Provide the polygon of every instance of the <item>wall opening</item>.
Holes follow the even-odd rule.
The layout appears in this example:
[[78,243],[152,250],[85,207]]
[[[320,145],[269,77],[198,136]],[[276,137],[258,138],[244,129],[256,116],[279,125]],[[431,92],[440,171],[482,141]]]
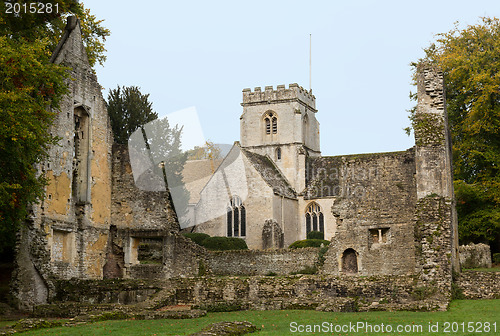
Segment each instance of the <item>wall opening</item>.
[[86,109],[79,107],[74,110],[74,121],[73,166],[73,177],[72,181],[73,185],[73,194],[76,204],[86,203],[89,202],[89,177],[90,173],[89,169],[90,133],[90,119]]
[[52,261],[68,262],[67,263],[72,261],[73,244],[72,240],[72,236],[71,232],[59,230],[54,229],[52,236]]
[[370,241],[369,242],[370,247],[376,247],[382,244],[387,244],[389,241],[389,228],[375,228],[373,229],[369,229],[369,237]]
[[347,274],[357,274],[358,272],[358,268],[357,255],[356,251],[351,248],[345,250],[342,256],[342,273]]

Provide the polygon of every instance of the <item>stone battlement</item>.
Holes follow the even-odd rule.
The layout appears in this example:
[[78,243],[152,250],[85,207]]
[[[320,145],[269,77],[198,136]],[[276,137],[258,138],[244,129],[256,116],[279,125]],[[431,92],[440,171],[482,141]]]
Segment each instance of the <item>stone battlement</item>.
[[275,91],[272,86],[266,86],[263,92],[260,87],[256,87],[253,92],[250,88],[243,89],[243,99],[241,106],[265,103],[281,102],[291,100],[299,100],[315,110],[315,97],[311,91],[308,91],[296,83],[289,84],[289,89],[286,89],[285,85],[278,85]]

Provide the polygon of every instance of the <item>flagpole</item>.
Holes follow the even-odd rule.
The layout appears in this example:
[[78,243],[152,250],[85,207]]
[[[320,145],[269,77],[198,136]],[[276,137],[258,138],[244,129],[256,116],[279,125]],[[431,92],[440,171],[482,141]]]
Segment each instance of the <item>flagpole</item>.
[[311,53],[312,45],[312,34],[310,34],[310,41],[309,64],[309,85],[310,91],[312,91],[311,80],[312,82],[311,76],[312,78],[312,55],[311,57],[312,51]]

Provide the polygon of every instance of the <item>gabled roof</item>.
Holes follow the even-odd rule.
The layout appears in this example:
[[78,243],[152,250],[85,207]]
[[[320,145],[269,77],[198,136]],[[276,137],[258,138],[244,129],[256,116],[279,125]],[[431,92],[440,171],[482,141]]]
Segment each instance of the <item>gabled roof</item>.
[[245,149],[241,149],[242,152],[248,159],[253,166],[262,177],[265,182],[270,186],[275,194],[289,198],[295,199],[297,196],[295,191],[290,185],[287,180],[282,174],[269,157],[254,153],[249,151]]

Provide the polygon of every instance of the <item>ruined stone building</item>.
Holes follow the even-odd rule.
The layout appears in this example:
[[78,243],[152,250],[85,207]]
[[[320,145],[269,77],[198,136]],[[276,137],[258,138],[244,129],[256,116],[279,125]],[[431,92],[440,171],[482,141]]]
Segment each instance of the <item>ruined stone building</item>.
[[[56,282],[70,279],[136,278],[147,279],[197,278],[202,275],[264,275],[268,273],[287,275],[306,267],[317,267],[319,273],[328,276],[353,276],[360,275],[399,276],[397,293],[387,298],[411,298],[409,291],[415,283],[425,286],[429,283],[447,296],[451,291],[452,268],[457,269],[457,225],[454,205],[449,138],[442,73],[429,64],[420,64],[418,71],[418,105],[415,117],[415,147],[399,152],[326,157],[321,155],[315,96],[296,84],[243,91],[243,112],[240,118],[241,136],[216,170],[197,187],[200,191],[187,214],[196,231],[216,236],[243,237],[252,251],[209,252],[179,234],[180,228],[168,191],[147,191],[139,189],[134,180],[127,146],[114,144],[104,100],[97,79],[88,62],[78,21],[70,17],[65,33],[52,58],[53,62],[70,67],[69,91],[62,102],[51,132],[61,138],[59,145],[50,149],[50,158],[38,168],[49,180],[44,201],[33,206],[32,215],[20,234],[17,255],[17,267],[13,288],[20,307],[28,308],[53,300],[57,293]],[[212,295],[208,282],[202,281],[186,290],[186,301],[213,300],[232,302],[247,296],[263,305],[261,298],[255,297],[260,291],[243,286],[238,295],[233,293],[237,285],[232,283]],[[318,265],[318,249],[279,249],[305,237],[312,230],[322,231],[331,244]],[[141,263],[141,248],[145,245],[152,247],[154,263]],[[384,278],[378,283],[383,293],[393,278]],[[267,307],[284,308],[286,300],[279,304],[274,301]],[[303,290],[300,295],[317,295]],[[320,292],[330,285],[320,285]]]

